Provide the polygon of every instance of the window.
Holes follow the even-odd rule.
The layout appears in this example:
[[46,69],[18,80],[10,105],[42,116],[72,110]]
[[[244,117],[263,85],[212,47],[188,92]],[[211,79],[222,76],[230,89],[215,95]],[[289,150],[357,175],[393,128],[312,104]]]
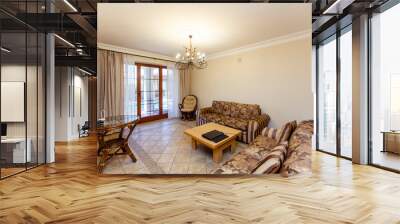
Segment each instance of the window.
[[400,135],[392,132],[400,130],[400,65],[399,61],[400,43],[400,30],[397,28],[400,21],[400,5],[398,4],[383,12],[375,15],[371,18],[371,48],[371,75],[370,84],[371,88],[370,109],[370,118],[371,122],[370,129],[370,137],[372,142],[370,152],[370,161],[372,164],[396,170],[400,170]]
[[342,157],[350,159],[352,156],[352,26],[349,25],[318,45],[317,58],[318,75],[317,110],[317,121],[318,125],[317,130],[317,149],[326,152]]
[[352,38],[351,25],[345,30],[344,30],[340,37],[340,145],[340,155],[345,157],[352,158]]
[[325,42],[319,45],[318,50],[318,93],[318,149],[332,153],[336,153],[336,83],[336,40],[334,36]]
[[124,65],[124,115],[139,115],[143,118],[150,119],[165,118],[168,113],[168,70],[165,66],[148,64],[136,63],[135,64],[127,62]]

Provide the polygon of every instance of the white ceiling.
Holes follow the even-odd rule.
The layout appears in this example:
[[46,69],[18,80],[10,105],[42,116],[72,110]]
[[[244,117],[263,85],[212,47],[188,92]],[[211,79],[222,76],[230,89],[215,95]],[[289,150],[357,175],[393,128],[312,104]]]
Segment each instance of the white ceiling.
[[193,34],[193,44],[201,51],[208,55],[229,50],[262,41],[286,35],[311,29],[311,4],[286,4],[256,3],[232,4],[220,3],[206,4],[202,3],[194,4],[157,4],[107,3],[98,3],[98,43],[105,44],[142,51],[150,52],[173,57],[178,52],[183,51],[183,47],[188,44],[188,35]]

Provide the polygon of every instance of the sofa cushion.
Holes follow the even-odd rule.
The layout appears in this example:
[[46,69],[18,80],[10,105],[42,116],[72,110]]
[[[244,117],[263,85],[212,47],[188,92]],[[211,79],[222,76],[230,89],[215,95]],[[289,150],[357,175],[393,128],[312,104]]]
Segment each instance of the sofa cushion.
[[313,132],[313,120],[307,120],[299,123],[298,127],[294,130],[289,140],[289,144],[288,149],[289,152],[296,148],[298,146],[302,144],[307,144],[311,145],[312,138]]
[[250,174],[253,169],[258,166],[258,164],[260,160],[259,158],[253,157],[248,154],[244,151],[242,151],[235,155],[221,166],[214,171],[213,170],[213,174]]
[[291,136],[289,142],[287,159],[285,161],[281,169],[281,175],[285,177],[300,173],[309,172],[311,171],[311,146],[313,131],[313,120],[308,120],[310,121],[305,121],[301,122]]
[[275,139],[271,138],[261,135],[260,135],[256,137],[253,142],[250,143],[250,146],[252,146],[264,149],[272,148],[277,145],[277,141]]
[[213,101],[212,106],[213,110],[217,113],[221,114],[225,116],[229,116],[237,118],[246,119],[253,119],[257,117],[257,116],[261,114],[261,110],[259,106],[260,105],[252,104],[244,104],[232,102],[222,101]]
[[214,112],[219,114],[223,114],[225,104],[227,103],[223,101],[213,101],[212,106]]
[[221,116],[222,121],[223,125],[224,125],[237,129],[244,131],[247,131],[249,121],[244,119],[227,116]]
[[280,169],[282,164],[283,164],[286,157],[287,151],[288,142],[287,141],[276,146],[265,155],[264,161],[258,168],[253,171],[253,174],[266,174],[275,173],[279,172]]
[[[213,172],[215,174],[250,174],[266,161],[267,158],[271,158],[269,156],[275,148],[262,148],[250,145],[249,147],[242,151],[234,155],[231,159],[227,161]],[[286,144],[284,148],[286,149],[287,143]],[[274,151],[273,153],[278,153]],[[276,170],[277,171],[280,169]]]
[[231,117],[229,116],[225,116],[220,114],[214,113],[209,113],[203,115],[207,122],[214,122],[223,125],[231,127],[239,130],[246,131],[247,131],[248,125],[248,121],[244,119]]
[[214,122],[220,124],[222,124],[222,118],[223,116],[217,113],[207,113],[203,115],[203,118],[208,122]]

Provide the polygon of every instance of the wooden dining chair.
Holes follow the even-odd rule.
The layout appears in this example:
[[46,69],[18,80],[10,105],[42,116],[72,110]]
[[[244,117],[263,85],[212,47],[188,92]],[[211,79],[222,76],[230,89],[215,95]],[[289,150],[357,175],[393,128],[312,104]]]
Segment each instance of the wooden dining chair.
[[[136,126],[136,123],[130,123],[125,126],[121,128],[110,128],[100,132],[97,134],[98,138],[99,147],[98,148],[98,155],[100,158],[98,164],[98,171],[100,174],[103,170],[107,162],[115,155],[129,155],[133,162],[136,162],[137,160],[135,156],[129,146],[128,142],[131,135]],[[128,134],[124,137],[124,130],[128,130]]]

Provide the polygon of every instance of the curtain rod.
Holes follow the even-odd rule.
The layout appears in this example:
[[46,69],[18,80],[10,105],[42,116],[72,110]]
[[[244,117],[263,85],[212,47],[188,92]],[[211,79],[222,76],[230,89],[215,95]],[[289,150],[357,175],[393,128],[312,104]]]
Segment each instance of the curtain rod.
[[97,48],[99,50],[104,50],[116,52],[125,54],[135,56],[146,58],[152,59],[165,61],[172,62],[176,63],[176,61],[174,61],[166,59],[162,59],[154,57],[146,56],[135,54],[129,53],[118,51],[105,49]]

